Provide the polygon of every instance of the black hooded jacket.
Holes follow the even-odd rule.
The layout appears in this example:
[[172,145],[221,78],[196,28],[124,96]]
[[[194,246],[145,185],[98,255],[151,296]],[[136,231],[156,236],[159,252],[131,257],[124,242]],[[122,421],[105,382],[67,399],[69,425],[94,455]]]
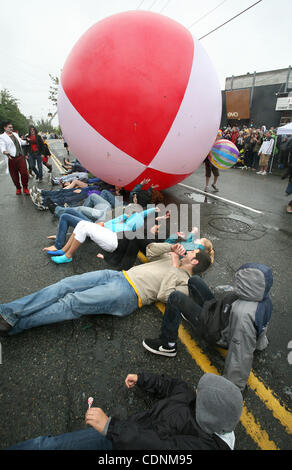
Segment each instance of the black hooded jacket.
[[195,420],[195,411],[196,401],[195,390],[182,381],[164,376],[145,373],[140,373],[138,377],[137,386],[146,391],[155,394],[160,400],[149,410],[132,415],[125,420],[120,420],[115,417],[111,418],[106,437],[112,441],[114,450],[122,450],[230,450],[229,446],[216,434],[209,435],[201,429]]

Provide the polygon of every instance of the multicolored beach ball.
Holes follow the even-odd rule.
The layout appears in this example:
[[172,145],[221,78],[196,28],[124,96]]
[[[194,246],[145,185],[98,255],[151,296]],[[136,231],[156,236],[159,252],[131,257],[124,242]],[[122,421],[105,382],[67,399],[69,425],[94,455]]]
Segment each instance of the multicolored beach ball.
[[116,14],[99,21],[83,34],[72,49],[63,68],[59,87],[58,106],[59,120],[64,137],[75,157],[92,173],[106,182],[130,190],[144,179],[151,179],[150,184],[159,185],[159,191],[174,185],[193,173],[202,163],[214,143],[221,119],[222,101],[220,85],[215,68],[202,45],[185,27],[168,17],[148,11],[129,11]]
[[237,147],[230,141],[226,139],[221,139],[216,141],[210,152],[208,157],[210,162],[219,169],[224,170],[228,169],[232,167],[236,164],[239,157],[239,151]]

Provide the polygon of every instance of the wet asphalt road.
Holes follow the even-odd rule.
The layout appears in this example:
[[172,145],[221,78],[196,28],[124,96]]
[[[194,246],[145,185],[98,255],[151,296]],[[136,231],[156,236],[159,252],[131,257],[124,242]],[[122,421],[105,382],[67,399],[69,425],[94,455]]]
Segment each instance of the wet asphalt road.
[[[181,377],[194,386],[204,373],[183,344],[179,342],[177,358],[166,358],[149,354],[141,345],[143,337],[157,337],[161,322],[161,312],[154,305],[146,307],[123,319],[115,318],[105,315],[40,327],[12,337],[1,337],[2,361],[0,368],[0,435],[1,449],[20,441],[40,435],[64,433],[83,428],[88,396],[94,397],[94,405],[103,408],[106,413],[124,416],[150,406],[151,398],[138,391],[128,391],[123,384],[126,375],[144,370]],[[288,343],[292,340],[291,287],[292,217],[284,211],[288,201],[285,195],[287,180],[283,181],[275,174],[263,177],[238,169],[233,169],[221,174],[218,183],[220,191],[217,195],[261,211],[257,213],[201,195],[180,185],[164,191],[168,203],[200,204],[201,235],[211,239],[216,250],[215,263],[203,277],[211,287],[232,283],[234,272],[244,262],[259,262],[269,265],[273,269],[274,281],[272,296],[274,310],[268,333],[270,344],[266,350],[255,355],[253,373],[275,399],[270,410],[265,402],[267,395],[248,386],[245,395],[245,405],[264,435],[263,439],[257,440],[253,431],[249,432],[241,421],[236,430],[236,448],[252,450],[269,447],[271,442],[279,449],[291,449],[291,438],[285,426],[291,417],[292,399],[291,366],[288,361]],[[5,303],[33,292],[68,276],[98,269],[109,268],[104,262],[96,259],[97,247],[88,241],[78,251],[72,263],[56,266],[41,249],[48,244],[47,235],[56,234],[57,220],[49,213],[36,210],[27,196],[16,197],[13,184],[5,172],[0,156],[0,254],[1,264],[0,281],[1,289],[0,302]],[[182,324],[218,371],[222,373],[224,361],[218,351],[211,350],[187,325]],[[204,190],[204,166],[182,184]],[[61,141],[51,141],[51,149],[61,160],[65,155]],[[42,187],[50,188],[48,176],[46,170]],[[280,410],[285,410],[285,424],[279,418]],[[58,175],[58,169],[54,164],[54,173]]]

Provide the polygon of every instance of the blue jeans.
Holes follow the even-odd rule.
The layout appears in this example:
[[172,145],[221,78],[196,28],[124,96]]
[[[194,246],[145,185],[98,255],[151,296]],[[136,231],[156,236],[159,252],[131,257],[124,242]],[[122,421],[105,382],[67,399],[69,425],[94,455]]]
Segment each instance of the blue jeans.
[[64,189],[53,191],[42,190],[43,203],[46,207],[47,203],[47,198],[51,199],[55,204],[62,206],[66,203],[72,206],[76,205],[87,197],[88,188],[82,188],[79,194],[75,192],[74,193],[75,189]]
[[91,221],[90,219],[85,216],[80,212],[74,209],[67,208],[65,213],[62,214],[59,221],[58,233],[57,234],[55,244],[54,244],[56,248],[60,249],[64,247],[66,241],[66,237],[67,233],[69,227],[76,227],[77,224],[82,220]]
[[86,429],[56,436],[42,436],[19,443],[10,447],[6,450],[112,450],[112,441],[111,441],[91,427],[86,428]]
[[[42,162],[42,158],[40,154],[36,152],[35,152],[31,154],[30,153],[29,158],[30,166],[31,170],[35,172],[37,178],[42,179],[43,177]],[[36,163],[38,168],[36,170]]]
[[80,318],[84,315],[92,315],[105,314],[119,316],[125,316],[130,314],[138,308],[138,298],[136,292],[126,279],[122,272],[110,270],[100,270],[73,276],[64,279],[39,291],[6,304],[0,304],[0,314],[12,327],[8,334],[12,335],[34,327]]
[[[84,202],[83,206],[86,207],[94,208],[98,206],[98,208],[101,208],[102,207],[106,209],[111,209],[112,207],[110,203],[107,199],[104,198],[100,195],[93,193],[88,196],[88,197]],[[102,193],[106,190],[104,190],[100,192]]]
[[107,190],[102,190],[100,196],[110,204],[112,208],[115,208],[115,206],[119,206],[123,205],[122,198],[118,199],[114,194]]

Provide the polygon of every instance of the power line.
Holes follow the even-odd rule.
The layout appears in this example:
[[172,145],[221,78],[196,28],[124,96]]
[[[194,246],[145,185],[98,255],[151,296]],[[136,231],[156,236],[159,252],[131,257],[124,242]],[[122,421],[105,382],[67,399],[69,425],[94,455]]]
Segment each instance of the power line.
[[241,15],[261,2],[263,0],[258,0],[258,1],[246,9],[242,11],[222,24],[211,31],[200,38],[198,39],[200,40],[208,36],[212,33],[219,29],[230,22],[234,19]]
[[140,7],[144,2],[144,0],[142,0],[136,9],[139,9]]
[[228,1],[229,0],[223,0],[221,3],[211,10],[202,16],[188,27],[188,29],[189,29],[203,19],[220,7],[222,5]]
[[157,0],[154,0],[150,7],[149,8],[150,11],[152,7],[153,7]]
[[168,5],[170,2],[170,0],[168,0],[166,4],[164,6],[158,13],[161,13],[163,10],[164,12],[164,10]]

